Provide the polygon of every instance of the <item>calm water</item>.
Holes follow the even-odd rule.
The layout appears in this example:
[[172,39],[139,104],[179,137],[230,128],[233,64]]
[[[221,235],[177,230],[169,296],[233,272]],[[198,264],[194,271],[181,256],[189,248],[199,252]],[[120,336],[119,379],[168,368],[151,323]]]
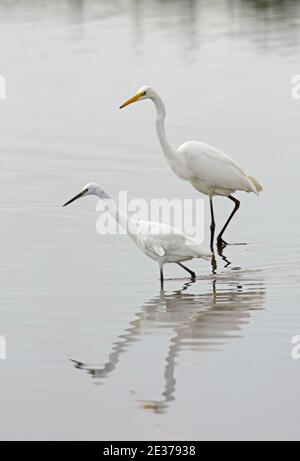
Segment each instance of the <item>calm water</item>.
[[[277,439],[299,438],[300,398],[299,394],[300,362],[291,358],[291,337],[300,333],[300,270],[299,203],[300,103],[290,98],[292,76],[300,73],[300,2],[291,1],[114,1],[72,1],[0,2],[0,72],[7,80],[7,101],[0,101],[1,145],[1,277],[0,332],[7,341],[7,360],[0,360],[0,439]],[[95,181],[116,195],[119,189],[128,190],[130,197],[199,198],[195,189],[177,179],[166,164],[154,134],[152,106],[145,102],[120,112],[116,107],[145,83],[152,86],[163,95],[168,111],[168,136],[175,146],[193,137],[223,148],[262,182],[265,189],[260,198],[241,194],[242,206],[227,235],[228,240],[247,242],[246,246],[228,246],[224,253],[231,265],[219,258],[217,274],[213,275],[207,262],[190,263],[199,275],[196,283],[189,283],[180,269],[170,266],[165,269],[169,278],[161,291],[156,265],[139,253],[126,236],[99,236],[95,229],[95,200],[89,198],[64,209],[60,206],[87,182]],[[216,201],[217,223],[223,223],[232,206],[229,200],[220,197]],[[207,203],[206,229],[210,224]]]

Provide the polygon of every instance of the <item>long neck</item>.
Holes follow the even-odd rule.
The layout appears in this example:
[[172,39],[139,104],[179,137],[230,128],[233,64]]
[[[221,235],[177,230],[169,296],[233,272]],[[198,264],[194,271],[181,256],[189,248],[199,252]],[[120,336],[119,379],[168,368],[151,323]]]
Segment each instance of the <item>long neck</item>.
[[[101,203],[104,203],[104,207],[118,224],[131,236],[134,232],[136,228],[136,220],[120,210],[117,206],[113,199],[105,192],[99,189],[96,194],[101,200]],[[103,209],[102,205],[101,207],[102,211]]]
[[172,160],[176,155],[176,151],[169,143],[166,135],[165,124],[166,112],[164,104],[160,96],[157,93],[153,99],[153,102],[155,106],[156,112],[156,130],[159,141],[163,151],[165,155],[168,160]]
[[120,225],[128,235],[130,237],[135,241],[136,241],[136,232],[138,227],[138,223],[136,219],[132,217],[130,217],[125,213],[124,213],[116,206],[115,202],[112,202],[113,204],[112,208],[108,209],[110,213],[117,223],[121,224]]
[[107,199],[109,200],[105,200],[105,207],[106,209],[117,223],[120,224],[123,229],[127,232],[129,227],[130,221],[130,219],[126,213],[121,212],[112,199]]
[[127,214],[121,212],[114,202],[113,201],[111,205],[108,209],[111,215],[115,220],[117,223],[121,225],[123,229],[127,232],[129,227],[130,219]]

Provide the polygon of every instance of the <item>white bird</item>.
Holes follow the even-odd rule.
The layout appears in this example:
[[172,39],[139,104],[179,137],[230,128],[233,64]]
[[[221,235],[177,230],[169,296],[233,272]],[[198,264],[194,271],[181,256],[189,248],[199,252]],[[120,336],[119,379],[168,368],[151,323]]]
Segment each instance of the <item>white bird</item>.
[[213,252],[213,244],[215,229],[215,223],[213,205],[213,198],[215,195],[226,196],[232,200],[235,204],[234,209],[217,237],[218,248],[222,248],[227,244],[222,237],[229,223],[240,206],[240,201],[231,195],[236,191],[254,192],[257,196],[262,189],[262,187],[254,177],[250,176],[240,167],[236,163],[231,157],[219,150],[203,142],[189,141],[183,144],[177,149],[173,148],[169,143],[166,135],[165,126],[165,122],[166,112],[164,104],[160,96],[150,87],[144,85],[136,94],[121,105],[120,109],[130,104],[140,100],[149,99],[153,101],[156,111],[156,130],[159,141],[167,161],[174,172],[178,177],[191,183],[194,188],[200,192],[209,196],[211,216],[211,240],[210,245]]
[[104,202],[105,208],[112,216],[126,231],[143,253],[158,263],[160,272],[160,278],[163,283],[163,266],[167,263],[176,263],[190,274],[193,280],[196,276],[194,272],[181,263],[194,258],[210,259],[213,256],[211,252],[201,247],[194,239],[171,226],[161,223],[133,218],[121,212],[108,194],[96,184],[90,183],[83,187],[80,193],[65,203],[63,207],[78,199],[90,195],[95,195]]

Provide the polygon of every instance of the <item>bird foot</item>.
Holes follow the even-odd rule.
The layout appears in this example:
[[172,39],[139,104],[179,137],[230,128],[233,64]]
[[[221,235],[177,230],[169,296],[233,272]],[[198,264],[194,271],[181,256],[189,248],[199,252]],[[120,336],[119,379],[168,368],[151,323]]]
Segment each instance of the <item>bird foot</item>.
[[218,238],[217,241],[217,246],[219,250],[224,248],[228,245],[229,245],[226,241],[221,238]]
[[227,242],[221,238],[219,239],[217,239],[217,245],[218,249],[222,249],[226,247],[227,246],[238,246],[247,245],[247,243],[246,242],[230,243]]

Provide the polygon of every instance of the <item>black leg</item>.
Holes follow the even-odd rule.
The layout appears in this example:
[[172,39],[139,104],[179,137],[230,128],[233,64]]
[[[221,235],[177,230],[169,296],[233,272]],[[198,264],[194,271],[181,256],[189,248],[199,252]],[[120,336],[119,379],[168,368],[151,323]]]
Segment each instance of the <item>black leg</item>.
[[213,244],[215,232],[215,221],[214,216],[213,203],[212,196],[209,197],[210,203],[211,221],[210,229],[211,233],[210,246],[212,253],[213,251]]
[[215,255],[213,252],[211,260],[212,273],[215,274],[217,269],[217,264]]
[[227,227],[240,206],[240,201],[233,197],[234,196],[229,195],[228,198],[232,200],[235,204],[235,206],[233,210],[225,224],[217,238],[217,241],[218,247],[222,247],[227,245],[227,244],[222,238],[223,235]]
[[218,253],[218,254],[222,259],[225,263],[225,268],[229,266],[230,264],[231,266],[231,261],[229,261],[225,255],[224,256],[223,251],[226,245],[222,245],[220,244],[217,249]]
[[161,286],[163,286],[164,280],[163,273],[163,269],[161,266],[160,271],[160,278]]
[[195,279],[196,277],[196,276],[195,272],[194,272],[181,263],[177,263],[177,264],[188,272],[189,272],[189,275],[190,273],[192,279]]

